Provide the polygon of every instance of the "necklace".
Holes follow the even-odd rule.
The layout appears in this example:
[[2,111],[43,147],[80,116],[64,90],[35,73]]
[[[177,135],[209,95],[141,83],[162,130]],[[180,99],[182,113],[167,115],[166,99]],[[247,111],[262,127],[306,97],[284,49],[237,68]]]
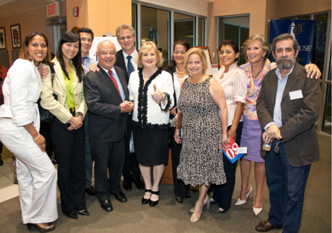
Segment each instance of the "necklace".
[[264,66],[264,63],[263,65],[259,71],[254,77],[255,80],[261,72]]
[[180,74],[184,74],[185,73],[185,69],[183,72],[179,72],[176,67],[175,70],[176,68],[176,73]]

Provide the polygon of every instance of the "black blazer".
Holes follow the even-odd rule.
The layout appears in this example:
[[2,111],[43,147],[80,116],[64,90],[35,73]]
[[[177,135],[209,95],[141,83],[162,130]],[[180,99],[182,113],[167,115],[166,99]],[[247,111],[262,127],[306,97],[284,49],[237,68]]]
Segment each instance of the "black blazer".
[[[281,103],[282,121],[282,125],[280,128],[281,135],[285,142],[285,149],[288,160],[293,166],[304,166],[316,161],[319,159],[319,150],[315,124],[318,117],[320,106],[320,100],[321,96],[320,91],[320,84],[319,80],[307,78],[305,70],[300,64],[296,63],[292,72],[288,78],[286,86],[283,94]],[[263,130],[268,123],[273,122],[273,114],[275,103],[277,86],[278,84],[277,76],[275,72],[276,68],[268,72],[263,80],[261,90],[257,102],[257,112],[260,124]],[[304,97],[292,100],[289,93],[300,90]],[[265,151],[262,151],[262,156],[265,156]]]
[[[125,136],[128,119],[128,113],[120,113],[121,109],[119,105],[123,102],[121,97],[115,86],[107,73],[98,65],[101,71],[95,72],[90,72],[83,78],[84,86],[84,94],[87,106],[88,106],[89,128],[90,140],[96,142],[116,142],[121,140]],[[128,100],[129,96],[127,86],[126,73],[121,68],[114,66],[116,72],[120,80],[125,93],[125,99]]]

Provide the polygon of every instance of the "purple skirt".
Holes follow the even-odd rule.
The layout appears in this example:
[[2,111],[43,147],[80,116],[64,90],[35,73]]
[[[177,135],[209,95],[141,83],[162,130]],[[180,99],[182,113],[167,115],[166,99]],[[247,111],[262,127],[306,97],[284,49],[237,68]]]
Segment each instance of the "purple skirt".
[[247,154],[245,154],[242,158],[246,160],[257,162],[265,162],[260,153],[261,149],[261,139],[262,131],[258,120],[249,120],[244,114],[243,119],[243,128],[241,138],[241,147],[247,147]]

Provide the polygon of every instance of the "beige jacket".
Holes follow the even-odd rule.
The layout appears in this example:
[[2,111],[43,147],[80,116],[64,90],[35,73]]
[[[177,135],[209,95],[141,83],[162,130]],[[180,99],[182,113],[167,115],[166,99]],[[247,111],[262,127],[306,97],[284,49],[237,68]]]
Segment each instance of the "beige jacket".
[[[65,124],[69,121],[72,116],[67,105],[65,101],[66,99],[66,89],[64,77],[62,69],[60,64],[56,57],[53,61],[54,65],[55,74],[53,83],[53,87],[52,89],[51,71],[48,76],[42,79],[43,85],[41,96],[41,105],[43,108],[47,109],[60,121]],[[83,119],[87,111],[87,107],[84,99],[83,86],[83,79],[80,83],[76,75],[76,71],[74,67],[74,86],[75,108],[75,116],[77,117],[79,113],[83,115]],[[58,99],[57,101],[53,96],[53,93],[57,95]]]

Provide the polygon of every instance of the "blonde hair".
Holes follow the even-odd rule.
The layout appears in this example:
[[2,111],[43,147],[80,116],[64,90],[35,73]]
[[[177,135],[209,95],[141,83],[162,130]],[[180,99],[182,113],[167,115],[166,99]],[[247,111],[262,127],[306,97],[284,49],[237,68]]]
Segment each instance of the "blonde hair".
[[200,56],[203,66],[203,73],[204,75],[207,69],[207,60],[206,56],[204,52],[201,48],[192,48],[188,50],[185,55],[184,62],[185,70],[188,74],[189,73],[187,69],[187,65],[189,58],[192,54],[196,54]]
[[242,46],[244,56],[247,60],[247,57],[246,52],[249,45],[251,43],[255,41],[260,41],[262,46],[262,48],[265,52],[266,53],[264,57],[264,59],[268,58],[270,54],[270,49],[269,45],[265,40],[264,36],[259,34],[255,34],[250,37],[244,42]]
[[118,40],[119,38],[119,34],[121,30],[129,30],[134,38],[136,34],[135,31],[135,30],[131,25],[127,24],[122,24],[116,28],[116,35]]
[[138,53],[137,60],[137,64],[139,68],[143,68],[144,67],[142,62],[142,58],[143,54],[147,52],[152,48],[154,51],[156,55],[157,61],[156,65],[157,67],[161,67],[163,63],[164,59],[162,58],[162,54],[158,49],[154,42],[150,41],[146,41],[141,47]]

